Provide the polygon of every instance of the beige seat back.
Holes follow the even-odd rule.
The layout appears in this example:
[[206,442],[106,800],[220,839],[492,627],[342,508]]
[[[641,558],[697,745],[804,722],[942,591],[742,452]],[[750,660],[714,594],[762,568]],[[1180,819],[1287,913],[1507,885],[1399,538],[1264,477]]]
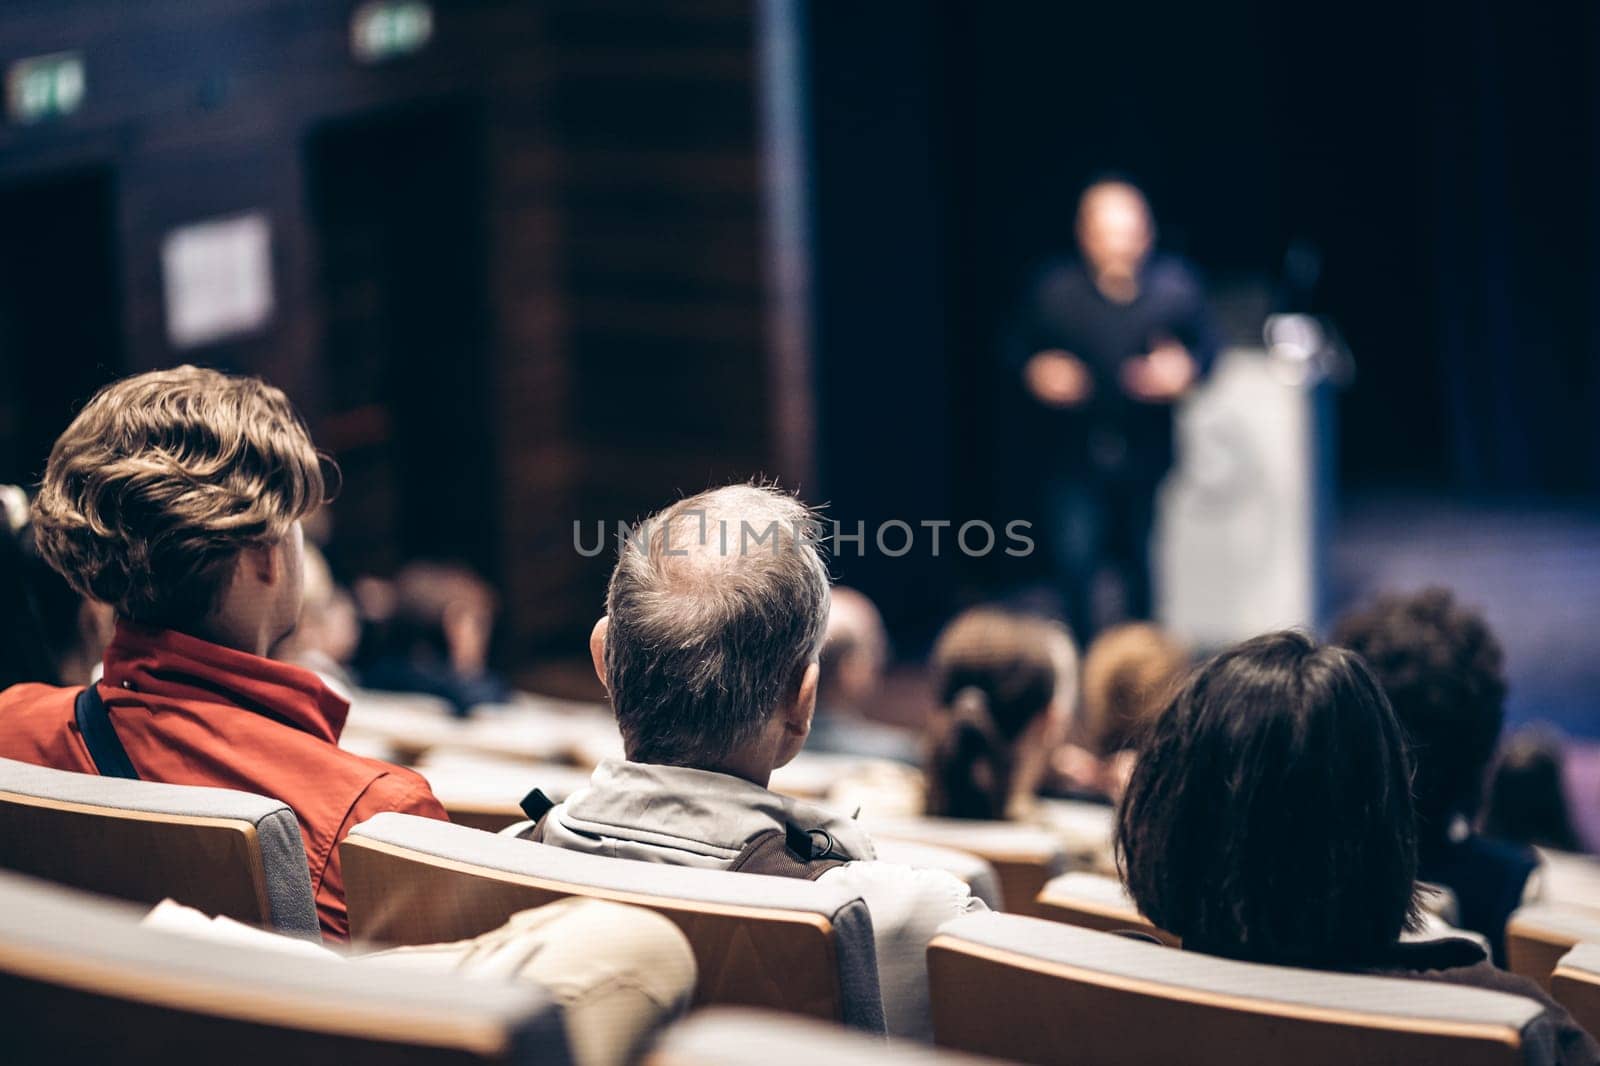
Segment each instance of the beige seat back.
[[8,1064],[163,1066],[188,1062],[220,1062],[235,1066],[289,1066],[300,1063],[366,1064],[370,1066],[454,1066],[460,1064],[560,1064],[570,1061],[559,1010],[533,985],[474,981],[440,973],[420,983],[412,973],[337,958],[306,957],[251,945],[218,943],[139,926],[142,910],[11,874],[0,874],[0,1003],[7,1021],[0,1039],[0,1058]]
[[318,924],[299,825],[292,811],[280,801],[237,791],[100,777],[0,759],[0,866],[24,874],[131,901],[152,904],[169,897],[200,910],[291,933],[317,936]]
[[1312,1066],[1370,1062],[1480,1066],[1550,1061],[1554,1051],[1553,1025],[1540,1004],[1518,996],[1444,984],[1302,970],[1234,962],[1075,927],[1012,915],[973,915],[947,923],[928,951],[936,1042],[958,1050],[1033,1063],[1106,1064],[1168,1062],[1199,1066],[1238,1066],[1243,1063],[1289,1063]]
[[871,920],[861,898],[827,883],[658,864],[588,855],[412,816],[386,812],[357,827],[341,846],[352,937],[378,944],[417,944],[469,938],[501,925],[512,913],[571,895],[634,903],[665,915],[685,932],[695,953],[699,974],[696,1002],[766,1007],[819,1017],[881,1033],[883,1021]]
[[1551,976],[1563,956],[1580,942],[1600,942],[1600,915],[1590,910],[1553,904],[1533,904],[1517,909],[1508,923],[1506,935],[1507,963],[1511,971],[1536,981],[1548,991],[1551,986]]
[[1037,913],[1036,899],[1046,883],[1067,870],[1067,857],[1061,842],[1053,833],[1024,824],[936,818],[873,820],[865,823],[874,839],[903,840],[966,851],[987,861],[995,870],[1006,910],[1013,913]]
[[453,823],[495,833],[526,818],[519,802],[535,787],[552,800],[559,803],[589,783],[589,773],[567,765],[496,759],[468,752],[435,751],[420,760],[415,768],[426,780]]
[[1600,911],[1600,858],[1590,855],[1539,848],[1538,853],[1541,865],[1539,873],[1539,902]]
[[796,1016],[742,1008],[711,1008],[697,1012],[666,1031],[645,1060],[646,1066],[744,1066],[754,1063],[764,1066],[881,1066],[980,1066],[991,1061],[906,1041],[889,1042]]
[[1600,943],[1584,943],[1575,947],[1560,959],[1551,979],[1551,993],[1572,1015],[1577,1022],[1592,1035],[1600,1040]]
[[1153,937],[1171,946],[1178,946],[1180,939],[1157,928],[1140,913],[1121,882],[1115,879],[1094,874],[1075,872],[1051,879],[1042,889],[1035,904],[1038,916],[1071,925],[1106,932],[1132,931]]

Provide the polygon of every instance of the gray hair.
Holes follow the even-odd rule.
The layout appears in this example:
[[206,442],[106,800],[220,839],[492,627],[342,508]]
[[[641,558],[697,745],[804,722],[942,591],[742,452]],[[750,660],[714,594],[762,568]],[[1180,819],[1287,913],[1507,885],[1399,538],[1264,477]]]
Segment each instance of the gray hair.
[[712,766],[754,738],[779,707],[798,671],[818,658],[829,611],[829,576],[819,548],[820,525],[811,509],[784,491],[750,483],[715,489],[684,499],[642,522],[623,542],[608,588],[605,663],[608,689],[630,760],[685,766]]

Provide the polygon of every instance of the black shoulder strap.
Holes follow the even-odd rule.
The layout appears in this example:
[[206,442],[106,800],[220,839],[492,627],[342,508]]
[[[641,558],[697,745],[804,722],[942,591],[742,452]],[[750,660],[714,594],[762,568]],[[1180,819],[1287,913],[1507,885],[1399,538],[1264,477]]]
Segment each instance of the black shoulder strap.
[[[774,828],[758,834],[750,839],[730,866],[731,870],[765,875],[815,880],[828,871],[849,861],[837,857],[831,837],[822,830],[806,831],[790,825],[781,830]],[[817,848],[816,835],[821,835],[824,842],[821,848]]]
[[132,764],[109,718],[108,712],[95,684],[90,683],[75,699],[75,718],[92,760],[100,776],[139,780],[139,776]]
[[541,789],[534,788],[520,802],[521,809],[535,824],[518,834],[519,838],[543,843],[544,831],[549,813],[556,805]]

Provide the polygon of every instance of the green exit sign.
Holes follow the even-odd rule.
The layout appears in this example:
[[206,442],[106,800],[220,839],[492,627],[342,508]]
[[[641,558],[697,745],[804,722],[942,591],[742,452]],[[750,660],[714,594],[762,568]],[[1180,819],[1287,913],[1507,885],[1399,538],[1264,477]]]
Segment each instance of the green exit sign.
[[13,123],[29,125],[72,114],[80,108],[86,92],[86,81],[82,55],[76,52],[61,52],[18,60],[8,68],[6,76],[6,100],[8,116]]
[[351,49],[356,58],[362,62],[375,63],[415,53],[423,49],[432,37],[434,20],[431,6],[422,0],[372,0],[357,7],[351,20]]

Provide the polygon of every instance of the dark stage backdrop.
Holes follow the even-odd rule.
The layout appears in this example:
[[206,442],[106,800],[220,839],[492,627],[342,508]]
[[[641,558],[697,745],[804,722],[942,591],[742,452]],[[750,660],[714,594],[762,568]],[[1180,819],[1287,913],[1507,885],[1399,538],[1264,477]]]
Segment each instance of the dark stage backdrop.
[[[999,518],[1018,509],[995,451],[1006,438],[1008,398],[996,371],[995,340],[1023,277],[1041,256],[1070,245],[1074,194],[1089,177],[1110,168],[1136,177],[1152,195],[1165,247],[1192,258],[1220,294],[1248,287],[1332,317],[1358,361],[1358,380],[1341,398],[1341,480],[1346,491],[1393,486],[1475,494],[1592,494],[1600,485],[1600,258],[1597,79],[1600,20],[1593,4],[1507,5],[1486,2],[1319,6],[1236,0],[1200,5],[973,4],[888,0],[870,5],[815,4],[810,10],[822,491],[848,519],[889,493],[897,508]],[[977,588],[996,576],[979,562],[868,559],[840,561],[841,577],[887,593],[953,571]],[[1322,270],[1313,290],[1290,297],[1281,284],[1289,248],[1314,249]],[[929,618],[922,603],[901,624]]]

